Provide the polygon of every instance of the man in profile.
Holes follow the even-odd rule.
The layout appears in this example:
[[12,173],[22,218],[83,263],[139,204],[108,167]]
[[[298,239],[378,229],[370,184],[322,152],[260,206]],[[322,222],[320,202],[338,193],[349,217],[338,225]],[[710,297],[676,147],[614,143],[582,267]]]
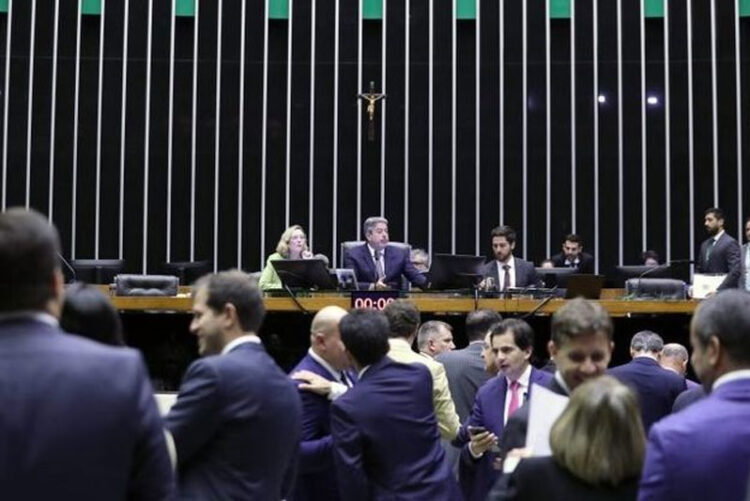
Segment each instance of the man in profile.
[[411,262],[410,253],[406,248],[402,249],[393,245],[389,246],[388,221],[382,217],[370,217],[363,223],[363,232],[367,242],[351,249],[345,256],[344,267],[354,270],[361,287],[367,289],[401,289],[401,276],[405,276],[415,286],[422,287],[426,285],[427,280],[424,274],[419,272]]
[[562,252],[555,255],[550,258],[555,267],[563,267],[576,268],[579,273],[586,274],[592,274],[595,272],[594,259],[590,254],[583,252],[583,240],[578,234],[568,234],[565,239],[562,245]]
[[359,373],[358,383],[331,404],[331,426],[341,499],[345,501],[400,499],[418,501],[432,500],[459,501],[461,497],[449,467],[445,461],[433,409],[431,391],[431,375],[424,365],[396,363],[385,355],[389,352],[389,325],[382,313],[370,310],[354,310],[340,321],[341,337],[354,367]]
[[441,354],[449,352],[455,349],[455,345],[453,339],[452,327],[443,321],[432,320],[422,324],[419,328],[417,335],[417,345],[419,353],[430,358],[434,358]]
[[257,334],[262,323],[265,312],[260,292],[251,282],[248,275],[239,271],[229,271],[205,276],[196,283],[193,295],[193,319],[189,328],[198,338],[199,352],[203,357],[190,365],[183,379],[176,402],[166,418],[167,427],[174,438],[178,462],[180,497],[192,499],[235,499],[276,500],[286,498],[294,481],[301,426],[301,407],[297,389],[265,351]]
[[512,288],[533,287],[542,285],[533,263],[514,257],[513,252],[516,242],[516,232],[509,226],[498,226],[491,231],[491,243],[495,259],[486,265],[483,272],[485,278],[480,286],[490,290],[507,291]]
[[84,338],[65,334],[58,326],[63,294],[63,277],[58,263],[59,241],[56,228],[34,210],[10,209],[0,214],[0,325],[0,438],[0,481],[3,499],[171,499],[174,494],[174,480],[168,456],[163,428],[146,370],[139,353],[131,349],[110,347]]
[[[598,302],[578,298],[568,301],[554,313],[551,323],[551,339],[548,343],[548,351],[555,361],[557,369],[552,380],[546,385],[549,390],[560,395],[569,396],[572,391],[585,381],[599,376],[605,373],[614,348],[612,323],[609,314]],[[514,448],[524,448],[529,417],[529,406],[527,402],[508,420],[500,440],[501,457]]]
[[[293,501],[336,501],[339,497],[333,460],[330,424],[330,403],[352,386],[352,378],[346,373],[350,365],[340,336],[339,321],[348,313],[343,308],[336,306],[327,306],[319,311],[312,320],[310,331],[310,347],[306,355],[291,372],[292,376],[300,381],[299,387],[302,404],[302,421],[299,468]],[[328,391],[319,394],[313,390],[325,387],[326,382]]]
[[720,274],[726,274],[726,277],[719,286],[718,290],[738,287],[741,271],[741,254],[740,247],[737,241],[724,231],[725,219],[723,211],[714,207],[706,210],[704,214],[704,226],[709,236],[701,245],[698,257],[697,271],[701,273]]
[[639,492],[639,500],[691,499],[744,500],[747,491],[748,475],[750,468],[750,335],[750,295],[743,291],[727,290],[707,299],[698,306],[691,322],[692,365],[709,395],[679,412],[664,419],[651,428]]
[[631,362],[610,369],[609,374],[615,377],[635,391],[639,399],[644,430],[647,432],[653,424],[670,413],[676,397],[686,389],[686,385],[684,377],[662,368],[658,360],[664,346],[661,336],[651,331],[645,330],[637,333],[631,338],[630,348]]

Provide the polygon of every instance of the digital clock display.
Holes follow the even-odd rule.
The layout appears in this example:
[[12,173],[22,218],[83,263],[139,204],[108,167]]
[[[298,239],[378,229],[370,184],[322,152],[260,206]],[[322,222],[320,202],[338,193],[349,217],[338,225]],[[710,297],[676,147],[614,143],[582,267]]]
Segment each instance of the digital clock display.
[[381,311],[389,304],[399,297],[399,291],[353,291],[351,294],[351,307],[357,309],[373,309]]

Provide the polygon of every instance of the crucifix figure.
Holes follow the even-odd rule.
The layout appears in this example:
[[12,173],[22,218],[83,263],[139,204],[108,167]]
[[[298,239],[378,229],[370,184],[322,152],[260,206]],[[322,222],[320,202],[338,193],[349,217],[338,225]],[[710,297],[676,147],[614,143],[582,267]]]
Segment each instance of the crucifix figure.
[[375,121],[374,123],[376,107],[376,102],[386,97],[386,94],[375,92],[375,86],[374,81],[371,81],[369,85],[369,92],[358,94],[358,98],[368,101],[367,102],[366,112],[368,116],[368,141],[374,142],[375,138]]

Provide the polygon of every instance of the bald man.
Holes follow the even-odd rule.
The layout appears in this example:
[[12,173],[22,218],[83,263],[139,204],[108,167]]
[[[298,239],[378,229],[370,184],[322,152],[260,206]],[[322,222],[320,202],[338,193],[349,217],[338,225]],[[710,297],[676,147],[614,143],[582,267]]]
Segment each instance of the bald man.
[[[687,365],[689,359],[689,355],[686,347],[678,343],[669,343],[664,345],[660,355],[659,361],[662,368],[676,373],[684,377],[686,377]],[[688,390],[692,388],[701,386],[696,382],[686,378],[687,388]]]
[[298,382],[302,404],[302,426],[299,469],[293,500],[338,500],[339,497],[332,453],[332,441],[330,433],[330,402],[348,389],[353,382],[347,371],[349,364],[339,332],[339,321],[348,312],[337,306],[328,306],[319,311],[313,318],[310,335],[310,347],[308,352],[291,373],[293,378]]

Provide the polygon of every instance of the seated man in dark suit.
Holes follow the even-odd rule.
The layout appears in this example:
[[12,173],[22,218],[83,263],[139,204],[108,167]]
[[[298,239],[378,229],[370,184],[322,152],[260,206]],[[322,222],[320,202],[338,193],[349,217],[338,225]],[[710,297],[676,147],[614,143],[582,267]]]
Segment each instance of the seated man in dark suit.
[[[598,302],[578,298],[569,301],[554,313],[551,323],[551,339],[548,343],[549,352],[556,362],[557,370],[547,386],[549,390],[561,395],[568,395],[583,382],[605,373],[614,348],[612,323],[609,315]],[[529,417],[529,406],[526,402],[507,422],[500,441],[501,456],[504,457],[511,449],[524,448]]]
[[650,431],[639,494],[639,500],[695,500],[712,499],[732,501],[745,500],[750,464],[750,335],[750,295],[743,291],[727,290],[705,300],[695,310],[691,324],[692,365],[703,385],[709,392],[708,396],[655,424]]
[[562,245],[562,252],[555,255],[550,258],[555,267],[570,267],[577,268],[579,273],[587,274],[591,274],[595,273],[594,258],[590,254],[583,252],[583,240],[578,234],[570,234],[565,237],[565,240]]
[[445,459],[432,406],[432,380],[428,369],[420,364],[404,364],[396,362],[386,356],[389,350],[389,324],[383,314],[370,310],[354,310],[340,321],[341,337],[354,367],[359,373],[359,382],[331,404],[331,427],[341,499],[348,500],[454,500],[461,499],[455,480]]
[[[306,355],[291,372],[292,377],[301,381],[299,388],[302,402],[302,426],[298,474],[293,501],[334,501],[339,499],[336,477],[333,463],[332,442],[330,427],[330,402],[345,392],[352,382],[346,371],[349,365],[339,331],[339,321],[348,313],[343,308],[336,306],[329,306],[320,310],[313,319],[311,324],[310,347]],[[320,395],[314,391],[322,386],[310,373],[324,379],[328,384],[328,391]]]
[[[461,429],[454,443],[462,447],[459,469],[461,489],[465,500],[483,501],[496,481],[499,473],[494,467],[497,437],[501,436],[506,422],[530,396],[533,384],[545,386],[551,381],[552,375],[534,368],[530,363],[534,342],[534,332],[525,320],[511,318],[494,325],[490,332],[491,344],[499,371],[498,376],[490,380],[479,389],[471,415],[466,423]],[[484,431],[471,433],[476,426]]]
[[740,246],[737,241],[724,231],[724,212],[718,208],[708,208],[704,214],[704,226],[709,236],[701,245],[698,257],[697,271],[701,273],[720,274],[726,274],[727,276],[717,289],[721,290],[738,287],[742,270]]
[[401,278],[403,274],[414,285],[420,287],[426,286],[427,278],[415,268],[411,261],[409,250],[389,246],[388,221],[382,217],[370,217],[364,222],[363,229],[366,243],[350,250],[345,258],[344,267],[353,269],[356,274],[360,287],[366,289],[399,289],[401,285]]
[[296,387],[265,351],[257,334],[265,313],[261,295],[247,274],[237,271],[229,271],[205,276],[196,283],[193,296],[193,319],[189,328],[198,337],[199,353],[204,357],[192,363],[185,374],[176,402],[166,418],[167,426],[174,439],[178,461],[180,497],[192,499],[246,499],[275,501],[286,497],[294,481],[301,425],[301,405]]
[[63,276],[58,263],[59,240],[56,228],[37,212],[20,209],[10,209],[0,214],[0,267],[3,283],[0,287],[0,457],[0,482],[3,499],[49,499],[72,500],[95,499],[171,499],[174,494],[174,482],[162,425],[145,366],[139,353],[129,348],[115,348],[63,332],[57,325],[63,299]]
[[608,373],[632,388],[639,398],[642,421],[646,433],[653,424],[671,412],[674,401],[679,394],[687,388],[684,377],[662,368],[659,364],[658,358],[663,348],[663,339],[657,334],[650,331],[642,331],[635,334],[631,340],[630,347],[630,354],[632,359],[629,363],[610,369]]
[[511,288],[532,287],[540,286],[541,282],[537,274],[533,263],[513,256],[513,252],[515,248],[516,236],[515,230],[509,226],[498,226],[491,231],[491,239],[492,247],[495,259],[485,265],[484,274],[485,278],[480,287],[500,291],[505,291]]

